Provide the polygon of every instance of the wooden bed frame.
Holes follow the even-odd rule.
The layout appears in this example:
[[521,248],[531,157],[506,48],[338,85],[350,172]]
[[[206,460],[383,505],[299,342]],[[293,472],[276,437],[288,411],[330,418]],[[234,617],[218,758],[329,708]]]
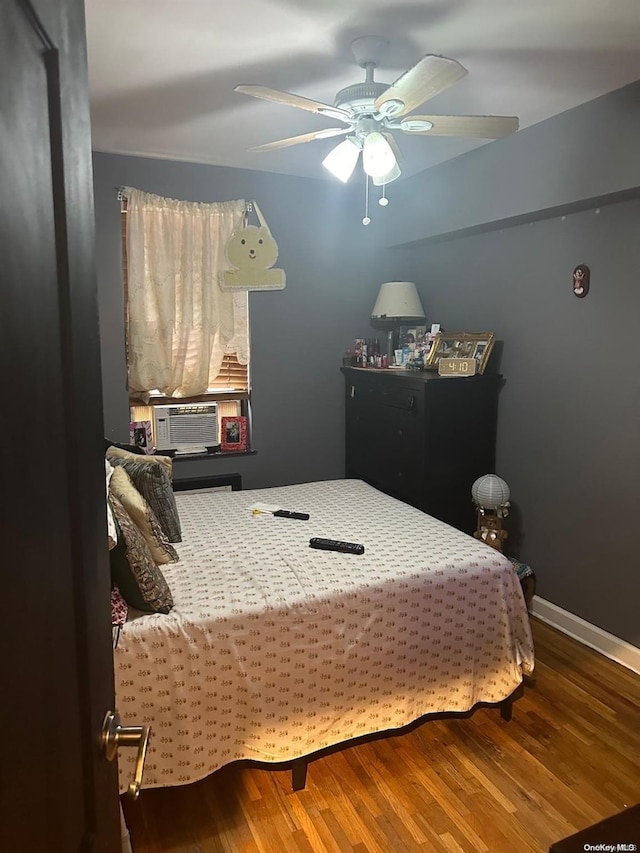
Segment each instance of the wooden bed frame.
[[351,747],[381,739],[404,735],[424,724],[435,720],[461,718],[470,718],[480,707],[498,708],[502,719],[506,722],[510,722],[513,714],[513,704],[524,695],[524,680],[513,693],[499,703],[479,703],[470,710],[463,712],[445,712],[425,715],[400,728],[372,733],[322,749],[308,755],[283,763],[261,762],[248,759],[237,762],[241,766],[255,767],[271,770],[291,770],[292,792],[303,790],[306,786],[307,771],[309,764],[318,759]]

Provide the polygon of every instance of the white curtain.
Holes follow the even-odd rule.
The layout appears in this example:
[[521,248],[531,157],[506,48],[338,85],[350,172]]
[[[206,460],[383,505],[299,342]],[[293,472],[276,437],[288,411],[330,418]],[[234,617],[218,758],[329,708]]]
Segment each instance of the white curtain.
[[249,361],[248,315],[248,293],[222,292],[218,285],[218,272],[226,268],[225,247],[234,229],[241,224],[246,202],[240,200],[218,203],[196,203],[164,198],[132,188],[124,188],[127,199],[126,230],[128,295],[127,314],[128,380],[129,391],[144,396],[154,389],[169,397],[186,397],[202,394],[219,371],[225,353],[235,352],[241,365]]

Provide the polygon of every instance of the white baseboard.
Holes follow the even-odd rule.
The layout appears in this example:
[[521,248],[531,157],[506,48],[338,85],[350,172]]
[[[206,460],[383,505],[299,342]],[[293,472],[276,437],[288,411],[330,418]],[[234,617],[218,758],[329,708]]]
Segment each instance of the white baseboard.
[[640,649],[544,599],[534,595],[530,612],[539,619],[636,673],[640,674]]

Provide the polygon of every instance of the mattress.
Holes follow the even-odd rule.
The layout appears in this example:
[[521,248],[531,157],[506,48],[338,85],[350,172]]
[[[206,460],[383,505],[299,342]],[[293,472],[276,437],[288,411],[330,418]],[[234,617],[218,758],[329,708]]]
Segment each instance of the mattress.
[[[495,549],[357,480],[337,480],[250,491],[176,494],[184,541],[176,546],[181,561],[162,567],[176,603],[169,615],[144,615],[125,623],[115,655],[117,706],[124,725],[152,724],[143,784],[144,788],[190,783],[237,759],[284,762],[366,734],[398,728],[427,713],[470,710],[477,702],[498,702],[509,696],[534,667],[533,641],[521,588],[511,562]],[[360,556],[309,548],[309,539],[316,536],[363,543],[366,552]],[[251,508],[257,501],[311,514],[308,522],[252,513]],[[133,779],[135,755],[128,749],[119,754],[121,790]]]

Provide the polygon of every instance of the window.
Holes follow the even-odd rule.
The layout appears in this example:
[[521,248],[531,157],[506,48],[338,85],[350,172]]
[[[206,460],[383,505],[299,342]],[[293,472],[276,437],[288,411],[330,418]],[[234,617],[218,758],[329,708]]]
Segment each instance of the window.
[[127,188],[123,193],[121,222],[127,366],[132,421],[153,421],[153,404],[218,401],[218,417],[248,415],[250,391],[248,321],[247,293],[226,293],[217,288],[217,273],[225,267],[224,251],[227,240],[244,214],[244,201],[207,205],[165,199]]

